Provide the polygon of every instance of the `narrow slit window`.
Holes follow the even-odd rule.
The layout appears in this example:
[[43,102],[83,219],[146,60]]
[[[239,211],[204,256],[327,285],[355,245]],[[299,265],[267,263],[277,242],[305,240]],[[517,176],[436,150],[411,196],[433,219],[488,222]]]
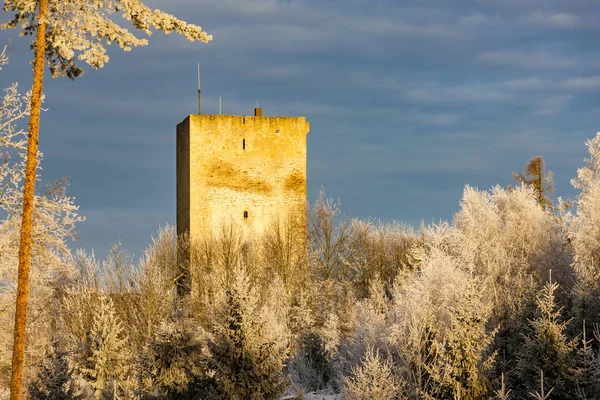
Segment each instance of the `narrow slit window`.
[[244,138],[242,144],[243,149],[244,151],[246,147],[246,143]]
[[243,215],[246,220],[248,217],[248,211],[244,211]]

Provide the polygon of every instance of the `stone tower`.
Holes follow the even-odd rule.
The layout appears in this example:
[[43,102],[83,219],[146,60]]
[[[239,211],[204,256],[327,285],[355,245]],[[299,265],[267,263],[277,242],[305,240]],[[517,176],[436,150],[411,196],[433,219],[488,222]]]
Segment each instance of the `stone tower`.
[[191,114],[177,126],[177,234],[188,232],[191,242],[207,234],[218,234],[224,225],[233,223],[240,226],[245,235],[261,234],[273,223],[292,214],[305,227],[306,187],[306,136],[309,131],[309,125],[304,117],[263,117],[261,108],[256,108],[254,116],[210,115]]

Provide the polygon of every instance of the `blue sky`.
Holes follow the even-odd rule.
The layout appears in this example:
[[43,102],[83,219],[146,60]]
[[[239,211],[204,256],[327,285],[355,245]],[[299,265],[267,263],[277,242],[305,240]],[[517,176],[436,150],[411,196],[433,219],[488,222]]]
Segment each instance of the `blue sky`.
[[[160,225],[175,222],[175,125],[196,110],[196,63],[202,64],[203,113],[216,113],[221,95],[224,114],[251,115],[257,99],[267,115],[305,115],[312,126],[308,139],[308,197],[312,201],[320,188],[342,201],[344,211],[353,216],[402,221],[412,225],[451,218],[457,209],[465,183],[484,189],[511,184],[511,172],[521,170],[531,157],[542,154],[555,176],[556,195],[575,197],[569,182],[586,155],[585,141],[600,131],[600,23],[600,2],[596,0],[415,0],[411,1],[323,0],[229,0],[149,1],[145,3],[201,26],[215,37],[209,44],[191,43],[180,37],[155,32],[149,46],[124,53],[114,47],[109,50],[110,62],[99,72],[87,67],[84,75],[75,81],[45,77],[46,111],[41,117],[40,148],[45,155],[43,174],[45,180],[71,176],[70,190],[87,221],[81,223],[79,245],[102,256],[117,239],[138,258]],[[29,38],[18,38],[15,31],[0,31],[0,43],[10,42],[11,63],[0,72],[0,87],[17,80],[24,89],[31,83]]]

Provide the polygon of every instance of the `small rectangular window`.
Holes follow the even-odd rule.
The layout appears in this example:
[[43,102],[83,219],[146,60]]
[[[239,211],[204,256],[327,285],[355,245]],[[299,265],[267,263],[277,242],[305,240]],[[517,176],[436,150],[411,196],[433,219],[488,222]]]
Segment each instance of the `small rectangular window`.
[[243,215],[245,219],[248,218],[248,211],[244,211]]
[[243,144],[242,142],[243,148],[244,151],[246,147],[246,143],[244,138],[243,140]]

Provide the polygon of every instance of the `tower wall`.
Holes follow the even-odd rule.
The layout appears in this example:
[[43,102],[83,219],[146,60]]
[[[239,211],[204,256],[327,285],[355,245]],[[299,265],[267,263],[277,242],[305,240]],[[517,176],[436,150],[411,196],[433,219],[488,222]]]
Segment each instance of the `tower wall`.
[[189,232],[191,242],[206,234],[218,235],[221,228],[232,223],[241,227],[245,235],[262,234],[274,221],[292,216],[301,226],[305,227],[306,179],[306,136],[309,131],[309,125],[304,117],[278,117],[215,115],[190,115],[177,126],[177,233]]

